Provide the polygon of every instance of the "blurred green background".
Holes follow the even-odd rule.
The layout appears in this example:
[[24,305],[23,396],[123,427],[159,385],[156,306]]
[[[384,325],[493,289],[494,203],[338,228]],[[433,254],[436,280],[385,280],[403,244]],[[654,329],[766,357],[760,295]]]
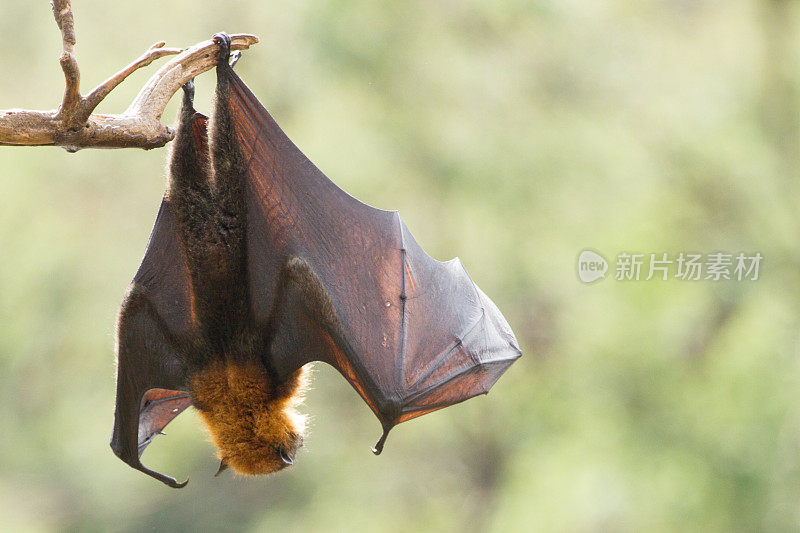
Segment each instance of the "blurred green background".
[[[579,2],[566,0],[301,1],[289,2],[180,0],[123,2],[73,0],[84,92],[158,41],[186,47],[221,31],[256,33],[262,42],[245,54],[236,69],[302,150],[344,189],[370,205],[399,210],[421,244],[438,260],[459,255],[472,276],[506,314],[525,353],[488,395],[396,427],[380,459],[368,452],[381,431],[371,412],[332,368],[319,366],[304,411],[312,415],[311,432],[294,468],[268,478],[214,477],[214,450],[193,412],[180,416],[144,455],[147,466],[192,481],[183,491],[174,491],[120,463],[109,448],[114,396],[113,328],[117,306],[140,261],[163,192],[165,150],[86,150],[73,155],[56,148],[1,148],[0,159],[0,522],[7,530],[186,530],[551,531],[798,530],[800,526],[800,12],[798,1],[690,0]],[[60,38],[46,0],[3,0],[0,9],[0,108],[55,108],[61,98]],[[618,252],[759,252],[765,257],[758,282],[578,282],[576,255],[588,246],[613,259]],[[161,62],[132,76],[103,103],[99,112],[121,112]],[[207,111],[214,79],[212,72],[198,79],[198,108]],[[165,112],[165,122],[174,120],[177,97]]]

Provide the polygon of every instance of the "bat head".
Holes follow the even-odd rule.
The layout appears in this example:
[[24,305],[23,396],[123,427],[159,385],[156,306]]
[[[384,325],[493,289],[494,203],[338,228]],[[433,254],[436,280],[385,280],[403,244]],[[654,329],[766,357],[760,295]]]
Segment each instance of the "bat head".
[[296,407],[302,401],[307,385],[307,373],[304,367],[293,374],[284,382],[276,383],[261,364],[252,363],[217,362],[195,375],[192,381],[192,394],[194,402],[218,450],[222,470],[228,467],[241,474],[249,475],[266,474],[278,471],[292,464],[297,450],[302,445],[305,426],[305,416],[297,412]]

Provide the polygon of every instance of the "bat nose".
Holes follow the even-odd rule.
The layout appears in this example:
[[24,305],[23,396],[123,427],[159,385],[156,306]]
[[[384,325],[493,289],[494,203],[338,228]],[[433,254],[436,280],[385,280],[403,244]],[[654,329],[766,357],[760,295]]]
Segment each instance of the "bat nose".
[[304,436],[300,433],[293,433],[295,432],[291,433],[291,438],[293,442],[293,451],[295,451],[300,448],[303,447],[304,441]]

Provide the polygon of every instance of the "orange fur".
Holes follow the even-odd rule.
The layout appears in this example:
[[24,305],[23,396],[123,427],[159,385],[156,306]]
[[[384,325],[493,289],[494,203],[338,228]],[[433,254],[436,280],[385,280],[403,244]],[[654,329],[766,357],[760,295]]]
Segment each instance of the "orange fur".
[[305,426],[305,416],[298,413],[295,407],[301,403],[307,386],[307,372],[305,368],[298,370],[283,383],[274,383],[263,366],[256,363],[237,364],[230,362],[216,362],[196,375],[192,381],[192,393],[195,404],[218,450],[218,455],[223,464],[232,468],[238,473],[250,475],[273,473],[288,465],[281,459],[281,449],[292,458],[302,443]]

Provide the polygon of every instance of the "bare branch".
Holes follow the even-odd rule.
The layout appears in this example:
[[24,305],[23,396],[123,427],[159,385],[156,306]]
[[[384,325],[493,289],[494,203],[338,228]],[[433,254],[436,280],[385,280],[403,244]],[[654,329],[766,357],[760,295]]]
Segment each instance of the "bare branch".
[[110,92],[130,75],[138,69],[148,66],[155,60],[168,55],[173,55],[180,54],[184,50],[176,48],[164,48],[165,42],[161,41],[151,46],[142,56],[114,75],[103,82],[84,98],[79,114],[75,118],[76,121],[85,122],[97,106]]
[[79,90],[80,80],[80,75],[76,59],[72,53],[68,52],[64,52],[60,58],[60,62],[65,78],[65,90],[60,110],[61,116],[68,116],[76,108],[80,101],[81,97]]
[[[99,85],[84,98],[80,93],[80,74],[74,52],[76,42],[73,16],[69,0],[52,0],[53,14],[62,35],[63,52],[60,61],[65,76],[66,86],[63,100],[58,111],[0,110],[0,145],[13,146],[33,146],[56,145],[72,151],[88,147],[116,148],[135,147],[147,149],[163,146],[174,137],[174,133],[160,122],[163,111],[170,99],[185,83],[215,66],[219,48],[212,40],[204,41],[186,50],[164,47],[164,42],[155,43],[143,55]],[[176,55],[151,77],[125,112],[114,115],[92,114],[97,106],[109,93],[134,72],[167,55]],[[245,49],[258,42],[258,38],[248,34],[231,35],[233,51]]]
[[51,5],[56,22],[62,34],[62,40],[65,52],[73,53],[76,40],[74,26],[74,20],[71,8],[71,0],[52,0]]
[[[215,67],[217,63],[218,47],[211,39],[192,46],[160,68],[147,82],[124,114],[150,117],[158,121],[171,96],[190,80]],[[257,36],[246,34],[231,34],[231,51],[246,49],[259,42]]]
[[72,115],[80,101],[80,74],[74,52],[76,41],[73,17],[70,0],[52,0],[51,5],[57,25],[62,35],[62,42],[63,52],[60,59],[60,64],[65,76],[65,92],[59,113],[61,117]]

